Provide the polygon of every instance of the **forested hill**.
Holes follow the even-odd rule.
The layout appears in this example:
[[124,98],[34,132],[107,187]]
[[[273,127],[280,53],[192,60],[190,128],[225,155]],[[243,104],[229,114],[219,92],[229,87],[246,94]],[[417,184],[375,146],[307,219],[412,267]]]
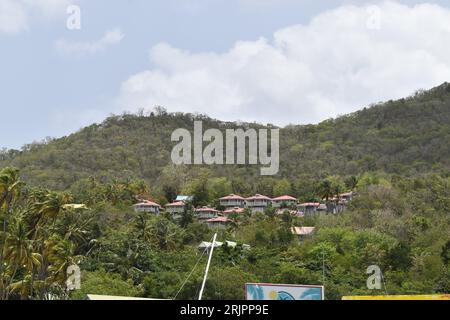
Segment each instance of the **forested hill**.
[[[314,179],[329,175],[356,175],[368,171],[380,171],[405,175],[413,175],[433,171],[447,174],[450,170],[450,84],[446,83],[428,91],[423,91],[404,99],[378,104],[349,115],[325,121],[317,125],[292,125],[281,129],[280,150],[280,176],[295,179],[307,176]],[[11,164],[21,169],[24,180],[31,184],[42,185],[58,189],[68,188],[76,181],[90,176],[124,178],[142,178],[151,183],[157,183],[163,174],[170,172],[171,163],[170,154],[174,143],[170,141],[171,133],[178,128],[192,129],[194,119],[203,119],[205,128],[212,127],[222,129],[240,127],[264,127],[257,124],[240,124],[218,121],[204,116],[177,113],[171,114],[160,109],[150,114],[112,116],[100,124],[91,125],[69,136],[38,144],[27,145],[20,151],[5,151],[0,154],[0,168]],[[259,166],[244,167],[220,166],[207,168],[213,176],[238,177],[249,178],[259,176]],[[198,173],[200,168],[194,166],[183,169],[193,174]]]

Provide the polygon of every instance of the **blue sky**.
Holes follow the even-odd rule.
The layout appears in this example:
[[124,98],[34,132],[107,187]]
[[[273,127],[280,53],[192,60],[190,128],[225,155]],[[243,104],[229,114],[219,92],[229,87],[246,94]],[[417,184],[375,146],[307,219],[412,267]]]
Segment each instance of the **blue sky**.
[[[135,0],[33,0],[0,0],[0,147],[19,148],[26,143],[40,140],[48,136],[57,137],[71,133],[86,125],[100,121],[110,114],[163,105],[170,111],[203,112],[220,119],[271,122],[282,125],[290,123],[313,123],[358,109],[371,103],[410,94],[416,89],[430,87],[450,79],[450,46],[445,45],[450,34],[450,1],[428,1],[428,6],[419,1],[400,1],[392,2],[281,0],[173,0],[163,1]],[[72,3],[81,8],[81,30],[68,30],[66,9]]]

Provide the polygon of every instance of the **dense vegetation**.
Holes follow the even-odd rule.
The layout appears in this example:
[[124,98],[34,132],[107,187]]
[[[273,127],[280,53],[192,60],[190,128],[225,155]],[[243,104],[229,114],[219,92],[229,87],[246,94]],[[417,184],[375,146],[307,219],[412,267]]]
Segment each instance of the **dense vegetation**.
[[[286,214],[278,216],[270,209],[263,214],[235,216],[229,228],[219,233],[219,241],[230,240],[240,243],[236,248],[222,247],[215,253],[205,295],[209,299],[242,299],[244,282],[325,284],[327,300],[351,294],[381,294],[450,293],[450,85],[445,85],[400,101],[392,101],[316,125],[286,127],[281,129],[281,172],[277,177],[260,177],[257,168],[250,166],[200,166],[178,167],[170,165],[171,133],[175,128],[191,128],[193,119],[203,119],[204,127],[233,128],[238,124],[220,122],[203,116],[186,114],[169,114],[160,108],[149,114],[113,116],[101,124],[92,125],[68,137],[25,146],[21,151],[5,150],[0,155],[0,190],[0,299],[84,299],[88,293],[164,298],[191,299],[197,297],[206,258],[196,246],[212,238],[212,231],[196,221],[188,211],[179,224],[166,215],[156,216],[135,213],[132,208],[136,195],[146,195],[163,204],[173,200],[177,194],[194,194],[194,205],[218,205],[217,199],[232,192],[244,195],[259,193],[271,196],[291,194],[303,201],[321,200],[353,189],[359,194],[343,214],[296,218]],[[371,265],[379,265],[386,281],[383,290],[369,291],[366,286],[366,268]],[[82,271],[81,290],[66,291],[67,266],[78,264]],[[316,234],[300,243],[291,233],[291,226],[316,226]],[[199,265],[182,287],[198,260]],[[264,127],[258,124],[239,124],[248,127]],[[242,244],[250,244],[251,250],[244,250]]]
[[[417,178],[403,178],[396,176],[365,174],[358,181],[355,187],[359,194],[344,213],[295,218],[286,213],[280,216],[274,215],[270,209],[263,214],[235,216],[229,228],[219,233],[219,240],[234,240],[239,244],[236,248],[222,247],[215,252],[205,295],[209,299],[242,299],[244,282],[265,282],[326,285],[326,299],[340,299],[342,295],[371,294],[385,294],[450,293],[450,179],[432,174]],[[114,182],[105,185],[94,182],[90,194],[53,192],[43,189],[29,188],[21,181],[16,169],[6,168],[0,172],[0,201],[2,229],[0,244],[2,248],[0,278],[1,298],[43,299],[56,298],[84,299],[87,294],[109,294],[161,298],[194,299],[198,294],[206,258],[197,247],[200,242],[211,239],[212,231],[188,217],[177,224],[169,215],[154,216],[133,212],[130,207],[134,200],[133,194],[146,191],[141,181],[124,183]],[[377,264],[383,272],[386,285],[382,290],[369,291],[366,286],[366,268]],[[66,291],[67,267],[77,263],[82,270],[81,290],[70,292]],[[313,236],[301,242],[291,234],[291,226],[314,226],[318,229]],[[78,199],[84,199],[89,207],[72,205]],[[251,250],[245,250],[241,244],[251,244]],[[207,194],[215,194],[207,185]]]

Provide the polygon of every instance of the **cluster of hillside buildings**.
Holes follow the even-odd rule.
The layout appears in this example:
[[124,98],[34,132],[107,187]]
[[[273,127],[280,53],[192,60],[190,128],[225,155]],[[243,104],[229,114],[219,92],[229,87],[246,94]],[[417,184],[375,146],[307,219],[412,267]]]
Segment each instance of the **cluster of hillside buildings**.
[[[259,194],[246,198],[238,195],[232,194],[219,199],[220,207],[225,208],[221,211],[207,206],[193,209],[195,216],[200,222],[205,223],[212,228],[225,229],[231,221],[230,215],[237,214],[242,214],[246,208],[253,213],[262,213],[269,207],[275,208],[277,214],[281,214],[287,211],[292,214],[298,216],[304,216],[316,214],[322,212],[326,212],[335,214],[343,211],[348,202],[352,200],[355,194],[351,192],[339,195],[339,197],[332,199],[326,203],[315,202],[307,203],[299,203],[297,198],[288,195],[272,198]],[[193,199],[187,196],[179,196],[175,202],[165,205],[165,211],[173,216],[174,219],[180,219],[185,211],[187,202]],[[155,202],[147,200],[134,205],[135,212],[145,212],[153,214],[158,214],[163,210],[162,206]]]

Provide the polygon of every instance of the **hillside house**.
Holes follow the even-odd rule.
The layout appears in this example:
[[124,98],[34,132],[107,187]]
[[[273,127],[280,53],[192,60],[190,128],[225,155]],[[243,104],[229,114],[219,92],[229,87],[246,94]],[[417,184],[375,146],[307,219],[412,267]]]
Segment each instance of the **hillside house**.
[[165,205],[166,208],[166,212],[170,213],[173,217],[175,219],[180,219],[183,214],[185,211],[185,203],[182,201],[178,201],[173,203]]
[[283,195],[285,196],[282,196],[275,198],[272,199],[272,206],[276,208],[280,208],[281,207],[285,208],[295,206],[298,204],[298,200],[297,199],[293,197],[288,195]]
[[336,214],[340,213],[344,211],[347,205],[347,201],[341,200],[336,199],[338,198],[333,198],[332,201],[327,202],[326,206],[327,208],[327,213]]
[[135,212],[142,212],[155,214],[159,214],[161,210],[161,206],[153,201],[146,200],[142,202],[134,205],[133,205]]
[[319,209],[321,204],[319,203],[311,202],[309,203],[303,203],[298,205],[298,210],[304,214],[305,216],[310,215],[312,215],[318,212],[318,208]]
[[258,194],[255,195],[255,196],[247,198],[246,201],[246,206],[254,213],[259,212],[263,213],[265,209],[271,205],[272,201],[272,199],[266,196]]
[[198,220],[203,221],[215,218],[219,216],[220,211],[217,210],[213,208],[207,207],[203,207],[201,208],[195,209],[195,214]]
[[209,219],[205,222],[210,229],[222,229],[222,230],[226,229],[229,223],[232,222],[229,218],[225,217],[217,217],[215,218]]
[[344,193],[339,195],[339,200],[345,203],[352,201],[355,195],[356,195],[355,192],[347,192],[349,193]]
[[237,207],[233,207],[235,208],[226,209],[228,210],[223,211],[223,215],[226,216],[233,214],[242,214],[246,211],[245,210],[244,208]]
[[232,208],[236,207],[243,208],[245,205],[245,198],[242,197],[238,195],[232,194],[228,195],[219,199],[220,203],[220,206],[222,206],[226,208]]

